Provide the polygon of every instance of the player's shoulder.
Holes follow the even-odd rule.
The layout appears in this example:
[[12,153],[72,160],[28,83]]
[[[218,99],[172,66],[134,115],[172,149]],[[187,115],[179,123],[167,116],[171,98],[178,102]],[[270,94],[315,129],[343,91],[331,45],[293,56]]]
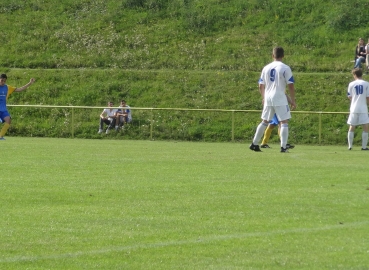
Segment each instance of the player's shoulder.
[[349,84],[354,85],[359,85],[357,84],[368,86],[369,84],[369,82],[363,79],[358,79],[353,81]]
[[282,62],[280,62],[280,64],[281,68],[291,70],[290,66]]
[[362,79],[363,84],[368,85],[369,85],[369,82],[365,80]]
[[349,87],[356,84],[357,82],[357,80],[355,80],[350,82],[349,82],[348,86],[349,84]]
[[275,62],[271,62],[267,64],[263,67],[263,71],[264,70],[270,69],[275,66]]
[[286,64],[280,61],[276,61],[271,63],[273,67],[280,70],[284,72],[284,71],[288,70],[291,71],[291,68]]
[[284,63],[280,61],[274,61],[264,66],[263,71],[264,72],[269,73],[269,71],[273,69],[283,72],[287,70],[291,71],[292,72],[290,67]]

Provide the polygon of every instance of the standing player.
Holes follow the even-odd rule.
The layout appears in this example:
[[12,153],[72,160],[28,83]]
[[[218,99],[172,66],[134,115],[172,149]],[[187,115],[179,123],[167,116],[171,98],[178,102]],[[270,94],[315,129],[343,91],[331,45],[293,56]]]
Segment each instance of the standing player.
[[368,112],[369,94],[369,82],[362,80],[362,69],[356,68],[351,71],[355,80],[349,84],[348,89],[347,95],[351,102],[350,109],[350,114],[348,119],[347,124],[349,124],[348,139],[348,149],[351,150],[353,146],[354,135],[355,127],[358,125],[362,125],[363,130],[362,133],[362,150],[369,150],[367,147],[368,138],[369,120]]
[[273,57],[274,61],[264,67],[259,80],[259,91],[262,97],[264,104],[262,115],[261,114],[262,121],[258,126],[252,142],[249,148],[254,151],[261,152],[259,145],[259,142],[263,135],[263,134],[274,114],[276,114],[278,119],[281,123],[280,133],[281,141],[281,152],[283,153],[287,152],[287,144],[289,132],[288,127],[288,121],[291,117],[290,110],[285,92],[286,86],[288,86],[290,99],[291,99],[291,109],[296,108],[295,97],[294,79],[290,67],[281,62],[284,56],[284,49],[281,47],[275,47],[273,50]]
[[9,128],[11,123],[11,117],[7,109],[6,102],[9,96],[14,92],[20,92],[26,89],[32,84],[35,82],[35,78],[31,78],[29,83],[19,88],[7,85],[6,86],[7,75],[5,74],[1,74],[0,77],[0,123],[4,121],[4,124],[0,132],[0,140],[5,140],[4,136]]

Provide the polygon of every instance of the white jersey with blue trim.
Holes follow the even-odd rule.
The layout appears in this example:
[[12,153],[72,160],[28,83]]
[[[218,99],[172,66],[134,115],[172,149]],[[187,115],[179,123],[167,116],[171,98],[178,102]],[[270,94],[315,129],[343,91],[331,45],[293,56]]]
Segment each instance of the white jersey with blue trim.
[[260,79],[259,80],[259,84],[265,85],[264,105],[269,106],[279,106],[288,105],[288,100],[287,100],[285,92],[287,84],[295,83],[292,72],[289,66],[280,61],[274,61],[263,68]]
[[367,101],[367,97],[369,97],[369,84],[368,82],[361,79],[359,79],[350,83],[348,87],[348,94],[347,92],[348,97],[351,97],[350,113],[368,113]]

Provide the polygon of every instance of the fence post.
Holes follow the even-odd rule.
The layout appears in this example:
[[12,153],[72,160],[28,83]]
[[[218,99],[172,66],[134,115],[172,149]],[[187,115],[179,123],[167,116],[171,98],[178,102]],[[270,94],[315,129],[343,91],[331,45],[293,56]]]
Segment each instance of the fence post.
[[152,140],[153,132],[153,109],[151,109],[150,125],[150,140]]
[[72,107],[72,122],[71,120],[72,124],[72,138],[74,138],[74,107]]
[[321,116],[322,118],[322,112],[319,112],[319,145],[321,145],[321,137],[322,125],[322,121]]
[[234,110],[232,110],[232,142],[234,142]]

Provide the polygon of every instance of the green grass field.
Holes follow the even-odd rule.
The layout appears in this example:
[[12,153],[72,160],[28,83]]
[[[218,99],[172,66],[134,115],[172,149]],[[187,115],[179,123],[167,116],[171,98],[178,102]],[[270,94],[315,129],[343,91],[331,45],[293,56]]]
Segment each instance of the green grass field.
[[357,146],[350,152],[346,146],[312,146],[298,145],[287,154],[280,154],[278,144],[260,153],[251,152],[246,144],[232,143],[204,143],[149,141],[60,139],[7,137],[6,141],[0,141],[0,211],[0,269],[369,269],[369,211],[368,154]]

